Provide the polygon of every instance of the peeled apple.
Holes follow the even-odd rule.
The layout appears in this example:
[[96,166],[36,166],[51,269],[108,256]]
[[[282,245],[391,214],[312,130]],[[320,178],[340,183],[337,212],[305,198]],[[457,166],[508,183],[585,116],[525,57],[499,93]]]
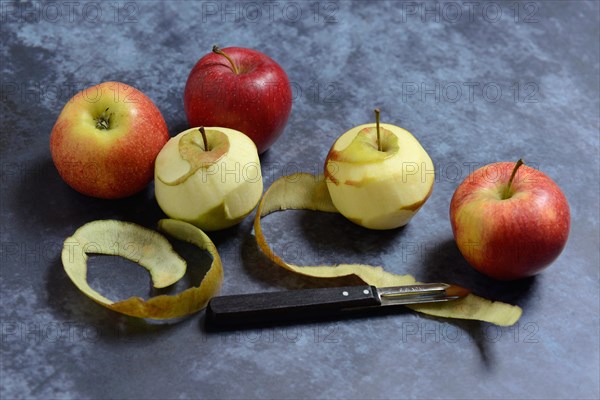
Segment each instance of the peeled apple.
[[220,230],[237,224],[255,208],[262,194],[263,186],[260,163],[256,147],[252,140],[241,132],[232,129],[217,127],[206,127],[205,132],[206,146],[200,128],[191,128],[170,139],[157,156],[155,167],[155,193],[158,204],[168,217],[188,222],[205,231]]
[[432,191],[435,178],[432,160],[414,136],[403,128],[389,124],[380,124],[380,149],[378,145],[377,124],[371,123],[354,127],[338,138],[331,148],[325,163],[325,178],[332,201],[338,211],[348,219],[366,228],[383,230],[396,228],[407,224],[429,197]]

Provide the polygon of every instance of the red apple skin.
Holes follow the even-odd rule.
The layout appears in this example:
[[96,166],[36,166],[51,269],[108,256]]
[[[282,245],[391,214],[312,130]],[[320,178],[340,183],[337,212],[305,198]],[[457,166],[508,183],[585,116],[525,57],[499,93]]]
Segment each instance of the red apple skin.
[[498,280],[513,280],[535,275],[551,264],[561,253],[567,241],[570,227],[570,212],[568,203],[563,193],[555,182],[542,172],[524,165],[518,169],[511,186],[511,197],[501,200],[503,190],[508,184],[515,163],[501,162],[485,166],[473,172],[457,188],[452,198],[450,206],[450,219],[455,240],[462,254],[473,267],[482,273]]
[[[62,179],[74,189],[83,194],[94,197],[108,199],[124,198],[140,191],[153,179],[155,158],[169,138],[167,126],[159,110],[149,98],[137,89],[120,82],[105,82],[79,92],[65,105],[52,130],[50,138],[50,148],[53,161]],[[107,107],[112,114],[110,130],[96,128],[97,118]]]
[[184,91],[184,107],[190,127],[201,126],[219,126],[238,130],[250,137],[256,145],[259,153],[266,151],[283,132],[291,111],[292,103],[292,93],[290,83],[284,70],[273,60],[261,52],[251,49],[236,47],[229,47],[221,50],[229,56],[239,69],[239,74],[235,73],[229,61],[222,55],[214,53],[207,54],[198,61],[190,72]]

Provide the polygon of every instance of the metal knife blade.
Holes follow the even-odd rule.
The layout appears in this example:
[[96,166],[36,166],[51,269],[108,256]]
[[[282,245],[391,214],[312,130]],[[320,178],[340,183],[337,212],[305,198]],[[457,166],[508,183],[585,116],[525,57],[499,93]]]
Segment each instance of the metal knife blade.
[[456,300],[467,296],[470,292],[469,290],[459,286],[443,283],[429,283],[425,284],[419,284],[403,286],[379,288],[374,289],[382,306],[414,304],[436,302],[440,302]]

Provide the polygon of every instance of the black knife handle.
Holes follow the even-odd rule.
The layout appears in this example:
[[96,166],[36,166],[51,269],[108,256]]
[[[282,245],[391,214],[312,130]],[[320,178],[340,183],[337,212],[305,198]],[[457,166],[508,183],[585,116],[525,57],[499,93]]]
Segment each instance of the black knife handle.
[[207,305],[207,322],[214,326],[225,326],[244,325],[268,322],[286,321],[336,315],[351,309],[381,305],[375,288],[371,286],[349,286],[343,287],[309,289],[214,297]]

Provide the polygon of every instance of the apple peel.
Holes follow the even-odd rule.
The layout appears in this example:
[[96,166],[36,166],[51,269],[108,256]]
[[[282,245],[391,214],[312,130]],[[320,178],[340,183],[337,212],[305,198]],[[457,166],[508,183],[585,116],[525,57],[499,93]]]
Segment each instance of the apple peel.
[[[355,275],[367,284],[379,287],[407,285],[418,283],[412,275],[399,275],[385,271],[382,267],[363,264],[347,264],[308,266],[301,266],[288,263],[273,252],[266,240],[261,225],[261,219],[274,212],[288,210],[308,210],[338,213],[333,204],[323,175],[315,175],[304,173],[296,173],[276,180],[265,193],[259,204],[254,223],[254,228],[256,240],[259,247],[269,258],[279,266],[293,272],[306,276],[322,278],[334,278]],[[469,293],[465,298],[450,302],[415,305],[407,306],[415,311],[439,317],[478,320],[488,322],[502,326],[510,326],[517,322],[522,314],[520,307],[500,302],[491,301]]]
[[93,221],[82,226],[70,237],[65,240],[61,256],[65,271],[77,288],[94,301],[107,308],[133,317],[157,319],[179,318],[198,311],[205,307],[208,302],[220,289],[223,278],[222,264],[215,246],[207,235],[199,229],[185,222],[169,219],[163,219],[158,222],[158,229],[179,240],[186,241],[208,252],[213,259],[210,267],[199,286],[189,288],[175,295],[159,295],[146,300],[139,297],[132,297],[125,300],[115,302],[105,297],[90,287],[87,281],[87,264],[88,254],[106,254],[120,256],[139,264],[149,271],[154,287],[161,288],[174,284],[184,276],[187,264],[174,250],[166,238],[157,232],[132,223],[112,220],[103,220]]

